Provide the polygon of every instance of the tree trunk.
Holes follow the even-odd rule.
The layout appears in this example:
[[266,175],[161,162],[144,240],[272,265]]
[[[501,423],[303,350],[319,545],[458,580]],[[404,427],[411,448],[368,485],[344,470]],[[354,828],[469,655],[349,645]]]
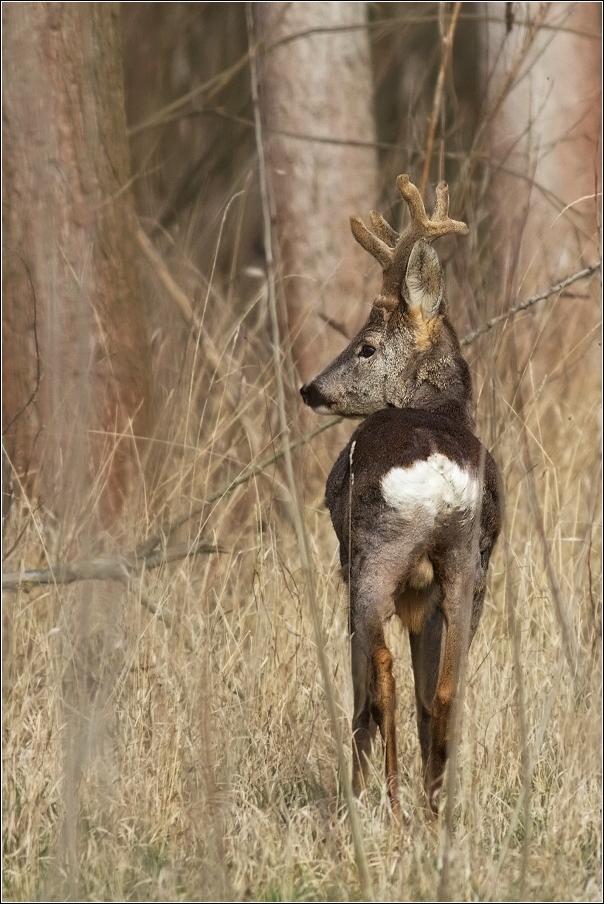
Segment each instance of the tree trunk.
[[[597,258],[598,192],[601,187],[600,147],[601,107],[600,53],[601,49],[601,4],[587,3],[488,4],[492,20],[488,29],[488,57],[496,62],[489,79],[492,104],[513,72],[517,72],[493,122],[492,145],[493,161],[502,168],[498,176],[501,220],[517,221],[530,196],[530,209],[524,232],[518,272],[529,294],[547,279],[553,282]],[[506,15],[506,7],[519,7],[518,18],[532,21],[536,36],[529,47],[527,40],[531,27]]]
[[[261,105],[270,137],[269,156],[277,215],[277,227],[288,316],[288,331],[298,372],[303,379],[313,376],[347,341],[326,319],[333,321],[352,335],[365,318],[371,298],[370,286],[377,278],[373,262],[352,239],[348,218],[353,214],[365,216],[376,203],[377,164],[371,103],[372,83],[368,37],[365,28],[365,4],[349,2],[275,2],[253,4],[259,33],[268,47],[261,64]],[[273,48],[273,44],[287,37],[293,38]]]
[[130,175],[123,92],[118,3],[12,3],[3,5],[3,107],[4,123],[3,180],[4,267],[3,272],[3,407],[5,448],[14,477],[66,522],[66,514],[88,494],[87,512],[97,511],[104,524],[111,524],[121,510],[139,460],[133,437],[145,437],[151,425],[151,383],[149,351],[134,232],[134,208],[128,184]]
[[[484,38],[488,106],[493,112],[488,160],[493,172],[489,231],[493,237],[491,256],[501,275],[500,310],[507,307],[596,262],[600,255],[599,236],[601,176],[600,153],[601,115],[601,4],[587,3],[488,4],[490,19]],[[555,374],[558,403],[566,396],[575,402],[578,393],[589,395],[589,380],[599,381],[600,355],[597,339],[601,312],[596,279],[583,283],[534,310],[532,314],[509,325],[506,332],[513,339],[517,353],[505,355],[516,378],[530,361],[532,384],[538,386]]]

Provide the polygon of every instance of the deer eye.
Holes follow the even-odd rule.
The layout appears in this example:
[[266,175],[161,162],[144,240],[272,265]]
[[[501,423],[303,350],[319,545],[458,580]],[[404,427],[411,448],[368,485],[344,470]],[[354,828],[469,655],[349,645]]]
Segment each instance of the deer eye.
[[374,354],[376,349],[372,345],[364,344],[359,351],[358,356],[364,358],[370,358]]

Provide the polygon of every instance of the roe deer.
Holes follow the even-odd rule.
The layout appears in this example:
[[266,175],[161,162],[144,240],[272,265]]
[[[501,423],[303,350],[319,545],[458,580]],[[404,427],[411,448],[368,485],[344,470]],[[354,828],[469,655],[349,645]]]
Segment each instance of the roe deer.
[[471,376],[447,313],[441,264],[430,243],[446,233],[466,234],[466,224],[448,218],[448,187],[440,182],[434,214],[428,219],[419,191],[404,174],[396,180],[413,220],[401,236],[379,215],[371,212],[372,233],[357,216],[350,219],[354,237],[383,267],[383,284],[364,327],[345,350],[313,380],[301,387],[302,400],[317,412],[365,418],[337,460],[327,480],[326,502],[339,543],[343,577],[349,582],[352,673],[354,695],[352,788],[357,795],[365,787],[372,740],[378,726],[385,750],[385,773],[393,815],[399,816],[393,659],[384,639],[384,622],[396,613],[409,632],[425,789],[432,812],[437,813],[447,756],[452,712],[462,661],[477,627],[483,606],[489,558],[500,530],[501,510],[498,468],[474,434]]

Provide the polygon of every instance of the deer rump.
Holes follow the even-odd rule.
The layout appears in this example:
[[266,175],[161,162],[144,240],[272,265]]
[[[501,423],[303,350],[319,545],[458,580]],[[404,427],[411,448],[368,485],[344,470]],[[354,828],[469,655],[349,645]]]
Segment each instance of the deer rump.
[[[367,761],[378,724],[386,749],[389,792],[396,801],[396,752],[387,748],[396,742],[387,712],[395,701],[390,655],[383,636],[383,623],[396,613],[409,631],[415,686],[418,730],[426,787],[431,806],[435,810],[442,776],[449,737],[434,737],[433,714],[438,683],[451,664],[443,660],[443,628],[453,621],[459,634],[454,657],[459,664],[460,645],[468,648],[479,622],[483,605],[489,559],[501,526],[499,475],[492,457],[467,427],[439,411],[386,408],[368,416],[355,432],[331,470],[326,487],[326,502],[339,543],[342,574],[350,587],[350,623],[355,710],[353,717],[353,783],[357,794],[366,786]],[[454,601],[449,591],[452,586],[460,588]],[[450,675],[452,686],[456,686],[458,675]]]

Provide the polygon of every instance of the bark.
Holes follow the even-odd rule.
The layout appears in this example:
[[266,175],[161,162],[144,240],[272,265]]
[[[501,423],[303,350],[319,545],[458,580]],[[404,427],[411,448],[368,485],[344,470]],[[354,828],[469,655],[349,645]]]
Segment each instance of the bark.
[[[600,258],[601,126],[601,4],[587,3],[487,4],[491,21],[484,35],[485,84],[489,87],[487,106],[496,112],[491,123],[489,161],[494,173],[489,230],[493,237],[492,260],[501,273],[500,307],[504,308],[594,263]],[[518,374],[530,359],[535,386],[553,372],[564,380],[557,388],[559,402],[565,389],[574,400],[580,385],[585,394],[590,379],[597,378],[601,351],[597,347],[597,329],[601,314],[595,279],[590,285],[574,290],[572,300],[564,295],[518,323],[515,333],[518,352]],[[534,40],[527,41],[534,28]]]
[[[268,45],[261,67],[261,103],[269,135],[269,159],[276,209],[276,220],[288,320],[287,327],[298,372],[304,380],[313,375],[346,344],[346,339],[325,321],[324,317],[343,325],[350,337],[366,317],[373,287],[377,281],[376,267],[350,235],[349,216],[355,213],[366,217],[376,202],[377,168],[373,119],[371,106],[372,82],[364,3],[344,2],[254,3],[258,33]],[[270,45],[296,33],[299,37],[274,48]],[[316,29],[326,29],[325,33],[306,33]]]
[[[525,295],[595,261],[599,256],[597,232],[599,214],[596,193],[601,190],[600,139],[601,117],[601,85],[600,72],[601,7],[600,3],[488,4],[492,19],[488,29],[485,59],[491,104],[520,60],[512,88],[506,95],[493,122],[491,149],[493,166],[500,168],[496,181],[497,217],[507,238],[525,223],[517,270]],[[526,18],[541,22],[534,41],[526,53],[522,50],[529,29],[520,22]],[[515,8],[516,19],[509,19],[510,8]]]
[[134,206],[128,186],[130,175],[124,106],[118,3],[14,3],[3,5],[3,221],[4,231],[3,390],[4,444],[15,478],[63,519],[90,492],[87,510],[97,509],[103,523],[112,524],[132,484],[138,458],[132,436],[145,437],[151,426],[151,385],[149,352],[134,232]]

